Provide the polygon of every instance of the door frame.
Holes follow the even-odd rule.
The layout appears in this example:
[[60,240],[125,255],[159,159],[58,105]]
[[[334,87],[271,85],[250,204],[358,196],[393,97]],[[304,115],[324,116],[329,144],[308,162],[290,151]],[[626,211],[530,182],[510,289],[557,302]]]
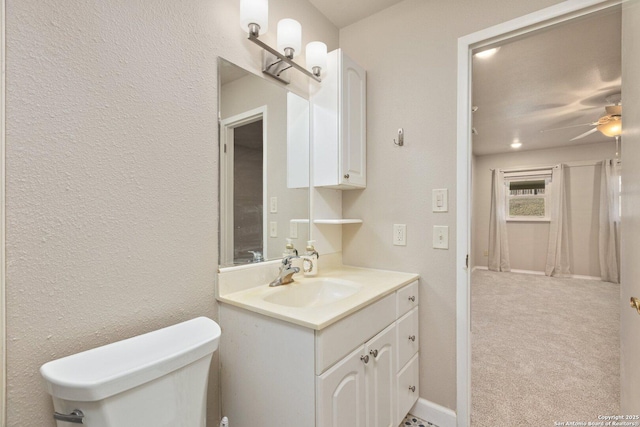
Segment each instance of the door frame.
[[267,195],[267,105],[260,107],[229,117],[220,121],[221,131],[221,146],[222,150],[220,158],[220,256],[221,265],[233,261],[234,253],[233,229],[234,225],[233,211],[234,179],[233,171],[234,151],[233,134],[234,128],[261,120],[263,121],[263,197],[263,256],[266,256],[268,236]]
[[6,427],[6,317],[5,272],[6,262],[5,227],[5,93],[6,59],[5,55],[6,47],[5,27],[6,19],[6,11],[5,0],[0,0],[0,114],[0,415],[0,427]]
[[471,187],[472,133],[471,104],[472,50],[499,44],[531,33],[544,28],[620,5],[625,0],[568,0],[558,4],[470,34],[458,39],[457,104],[457,174],[456,255],[456,319],[456,361],[457,375],[456,422],[458,427],[469,427],[471,412],[471,327],[470,270],[467,265],[471,247]]

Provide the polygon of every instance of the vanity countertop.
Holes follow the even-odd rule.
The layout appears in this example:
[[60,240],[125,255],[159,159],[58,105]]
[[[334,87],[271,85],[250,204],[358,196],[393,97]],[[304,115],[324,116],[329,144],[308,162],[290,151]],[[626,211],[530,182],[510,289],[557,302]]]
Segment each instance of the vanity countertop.
[[[316,330],[320,330],[420,278],[417,274],[390,271],[346,266],[340,266],[329,269],[322,269],[318,276],[307,278],[297,274],[293,283],[276,287],[270,287],[266,284],[242,289],[235,291],[227,286],[223,287],[227,292],[220,292],[217,297],[219,301],[275,318]],[[314,281],[320,280],[353,283],[359,284],[359,289],[355,293],[324,305],[299,307],[276,304],[267,301],[271,295],[277,292],[290,291],[294,289],[280,289],[287,287],[302,287]]]

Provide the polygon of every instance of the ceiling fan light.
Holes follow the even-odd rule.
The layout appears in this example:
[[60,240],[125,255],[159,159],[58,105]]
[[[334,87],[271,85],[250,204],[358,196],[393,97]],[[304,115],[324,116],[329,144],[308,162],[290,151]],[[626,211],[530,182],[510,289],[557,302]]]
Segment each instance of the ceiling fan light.
[[621,119],[615,119],[607,122],[603,124],[597,125],[597,130],[601,132],[604,136],[613,137],[621,135],[622,129],[622,123]]

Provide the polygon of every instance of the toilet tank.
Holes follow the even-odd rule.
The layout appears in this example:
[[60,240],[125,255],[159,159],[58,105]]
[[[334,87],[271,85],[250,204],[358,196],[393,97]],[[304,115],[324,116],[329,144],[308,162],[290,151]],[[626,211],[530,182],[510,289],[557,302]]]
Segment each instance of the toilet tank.
[[[58,427],[70,427],[82,417],[82,424],[92,427],[205,427],[208,372],[212,355],[217,348],[221,332],[217,323],[205,317],[200,317],[182,323],[46,363],[40,369],[53,400]],[[76,416],[64,417],[75,412]]]

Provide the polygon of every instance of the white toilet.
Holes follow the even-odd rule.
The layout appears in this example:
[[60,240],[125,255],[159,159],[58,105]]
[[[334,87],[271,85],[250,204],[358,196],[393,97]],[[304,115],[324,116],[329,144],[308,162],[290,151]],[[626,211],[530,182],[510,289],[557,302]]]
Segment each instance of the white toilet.
[[83,424],[89,427],[205,427],[208,373],[212,354],[217,349],[221,331],[217,323],[205,317],[200,317],[179,324],[46,363],[39,370],[45,379],[54,404],[54,415],[58,427],[69,427],[75,424]]

